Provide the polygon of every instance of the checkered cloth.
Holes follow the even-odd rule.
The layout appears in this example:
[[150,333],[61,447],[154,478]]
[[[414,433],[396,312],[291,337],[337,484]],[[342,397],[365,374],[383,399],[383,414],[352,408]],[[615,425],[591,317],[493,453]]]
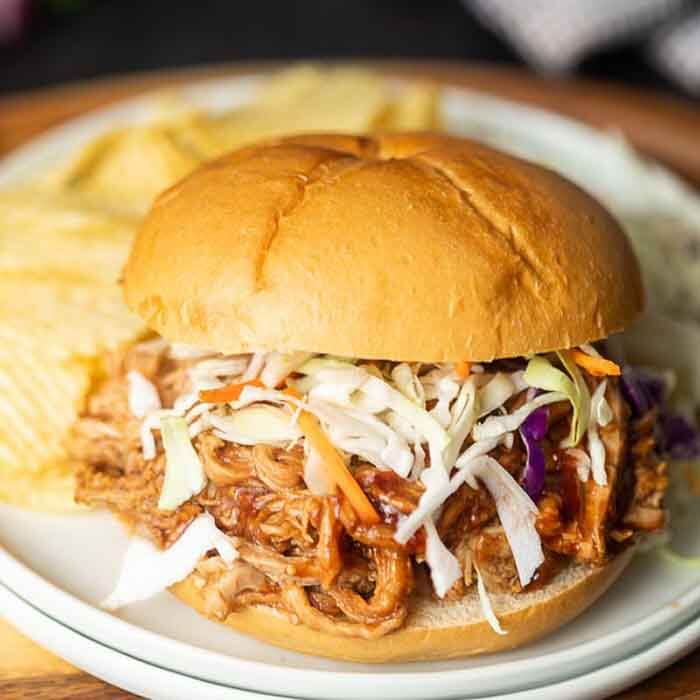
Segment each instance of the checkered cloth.
[[531,64],[541,71],[559,73],[569,71],[587,55],[631,40],[645,41],[647,58],[661,71],[691,93],[700,94],[700,2],[696,0],[463,0],[465,6],[476,14],[485,25],[502,36]]

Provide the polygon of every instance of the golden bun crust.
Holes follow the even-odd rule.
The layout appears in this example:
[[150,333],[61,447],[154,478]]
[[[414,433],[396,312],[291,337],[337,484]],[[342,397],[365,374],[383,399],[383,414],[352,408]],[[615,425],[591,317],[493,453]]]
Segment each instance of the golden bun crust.
[[125,294],[128,305],[165,338],[233,354],[258,349],[300,350],[366,358],[439,362],[464,359],[480,361],[559,349],[602,338],[622,329],[643,309],[643,291],[637,261],[619,225],[599,203],[556,173],[468,140],[436,134],[405,133],[368,138],[342,135],[297,136],[245,148],[206,165],[158,197],[136,239],[124,275]]
[[[272,608],[260,606],[246,608],[231,614],[222,622],[235,630],[280,647],[303,653],[354,662],[373,663],[439,660],[503,651],[521,646],[551,633],[581,613],[606,591],[619,576],[631,559],[632,550],[628,550],[603,567],[570,566],[541,590],[516,596],[504,595],[492,596],[501,624],[509,634],[502,636],[497,635],[483,618],[476,593],[469,593],[463,600],[455,602],[439,602],[427,596],[412,598],[409,615],[403,627],[380,638],[371,640],[337,636],[300,624],[293,624],[286,615]],[[204,598],[190,576],[170,589],[179,599],[205,616],[206,604]]]

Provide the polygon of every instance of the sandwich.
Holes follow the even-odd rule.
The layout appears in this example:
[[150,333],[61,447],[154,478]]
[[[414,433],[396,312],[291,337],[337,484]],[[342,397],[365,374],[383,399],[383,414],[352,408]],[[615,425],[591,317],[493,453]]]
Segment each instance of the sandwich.
[[433,134],[412,133],[369,137],[334,134],[296,136],[246,147],[203,166],[157,198],[135,240],[122,278],[126,301],[153,333],[108,358],[71,437],[79,503],[110,508],[127,526],[132,536],[118,581],[104,604],[112,610],[168,589],[203,615],[273,644],[306,653],[361,662],[442,659],[514,648],[554,631],[593,604],[623,571],[641,537],[665,528],[666,461],[657,440],[658,407],[638,398],[651,390],[617,363],[609,337],[623,330],[644,308],[639,267],[621,227],[597,201],[554,172],[467,140]]

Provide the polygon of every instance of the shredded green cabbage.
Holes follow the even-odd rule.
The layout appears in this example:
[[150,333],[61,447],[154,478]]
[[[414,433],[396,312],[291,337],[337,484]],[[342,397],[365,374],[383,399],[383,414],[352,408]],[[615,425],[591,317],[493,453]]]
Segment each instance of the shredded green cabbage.
[[479,390],[479,417],[485,416],[503,405],[517,390],[517,388],[509,375],[498,371],[488,383]]
[[474,566],[477,579],[477,590],[480,602],[481,608],[485,618],[495,633],[502,636],[509,634],[502,627],[494,611],[481,574],[478,567]]
[[338,369],[329,368],[320,370],[315,374],[307,375],[297,382],[297,387],[302,386],[307,389],[306,393],[312,398],[326,400],[341,405],[351,405],[351,399],[365,380],[367,374],[361,369],[349,365],[344,368]]
[[607,380],[603,380],[596,388],[591,399],[590,416],[588,428],[588,445],[592,472],[595,482],[601,486],[606,486],[608,482],[605,466],[606,456],[605,446],[598,432],[598,425],[603,426],[607,425],[612,418],[612,412],[605,398]]
[[587,429],[590,416],[590,409],[591,397],[586,383],[581,372],[576,364],[571,358],[569,350],[564,350],[557,353],[562,363],[571,377],[576,388],[578,410],[576,410],[576,405],[574,405],[574,417],[570,434],[563,447],[574,447],[580,442]]
[[445,377],[441,379],[438,385],[438,393],[437,402],[433,408],[428,412],[443,428],[447,429],[451,423],[452,417],[450,409],[451,405],[458,395],[460,390],[460,384],[450,378]]
[[476,441],[502,436],[518,429],[531,413],[541,406],[565,400],[569,397],[565,394],[560,392],[549,392],[540,395],[523,405],[511,414],[500,415],[496,414],[488,417],[482,422],[475,425],[472,431],[472,437]]
[[325,357],[314,357],[308,360],[296,369],[297,372],[307,375],[313,375],[325,369],[344,369],[354,366],[354,361],[328,356]]
[[227,416],[218,416],[213,414],[209,417],[209,421],[214,428],[217,436],[225,440],[245,445],[253,445],[261,443],[277,445],[286,443],[300,438],[302,434],[299,428],[294,423],[291,415],[279,408],[264,404],[248,406],[237,410]]
[[385,405],[409,421],[419,432],[425,436],[431,449],[431,458],[433,452],[438,453],[434,455],[436,459],[441,459],[442,452],[450,442],[450,437],[440,424],[425,410],[419,407],[400,392],[392,387],[384,381],[370,375],[361,388],[361,390],[378,401],[382,401]]
[[454,584],[462,575],[462,569],[458,559],[443,543],[437,531],[435,524],[431,518],[427,518],[424,523],[426,537],[425,560],[430,570],[431,579],[436,593],[439,598],[443,598]]
[[534,356],[528,363],[524,377],[525,381],[532,387],[564,394],[572,404],[573,410],[573,415],[570,433],[561,445],[566,448],[576,446],[580,441],[587,428],[590,411],[590,394],[583,378],[576,365],[570,358],[567,351],[557,353],[570,376],[556,368],[545,358],[541,356]]
[[401,393],[418,406],[423,409],[425,408],[425,390],[422,384],[411,368],[407,363],[401,363],[393,368],[391,375],[394,384]]
[[472,375],[461,387],[460,392],[452,407],[452,416],[447,431],[451,441],[445,450],[444,457],[445,465],[448,470],[452,468],[467,437],[472,430],[479,414],[479,399],[476,388],[474,377]]
[[117,584],[112,592],[100,605],[106,609],[115,610],[131,603],[145,600],[187,577],[195,568],[203,556],[210,550],[216,550],[221,558],[228,564],[232,563],[238,556],[232,539],[218,529],[211,513],[202,513],[193,520],[174,543],[166,549],[161,549],[150,540],[136,536],[132,537],[123,561]]
[[206,476],[200,459],[192,445],[186,420],[182,417],[174,416],[165,416],[160,418],[161,434],[166,458],[165,477],[158,504],[159,509],[169,511],[177,509],[180,505],[202,490],[206,484]]
[[312,353],[298,352],[281,353],[279,352],[271,352],[266,356],[265,365],[260,374],[260,379],[265,386],[269,388],[277,387],[286,377],[308,361],[312,357]]

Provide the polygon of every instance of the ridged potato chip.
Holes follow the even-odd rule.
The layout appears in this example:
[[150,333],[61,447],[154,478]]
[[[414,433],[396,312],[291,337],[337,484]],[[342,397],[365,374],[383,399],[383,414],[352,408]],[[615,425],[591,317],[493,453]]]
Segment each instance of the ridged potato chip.
[[115,215],[91,206],[83,197],[70,192],[50,192],[29,188],[0,190],[0,272],[4,278],[6,271],[33,270],[45,277],[51,277],[57,271],[111,284],[117,280],[138,222],[135,218]]
[[82,406],[88,388],[98,369],[96,358],[99,354],[139,335],[142,328],[141,323],[124,305],[117,285],[102,285],[57,273],[43,278],[36,274],[15,272],[3,275],[0,281],[0,471],[40,471],[47,466],[64,462],[63,441]]
[[68,513],[86,511],[85,507],[75,503],[73,497],[75,489],[75,477],[69,465],[63,464],[53,468],[48,468],[39,473],[26,474],[22,473],[13,473],[10,478],[4,478],[0,480],[0,501],[14,506],[42,512],[61,513]]
[[73,476],[65,446],[67,436],[83,405],[88,391],[99,370],[98,356],[104,351],[138,336],[143,330],[140,321],[124,306],[117,280],[134,232],[133,224],[64,197],[29,190],[0,193],[0,499],[21,506],[60,511],[76,509],[72,499]]
[[88,146],[65,168],[56,173],[46,182],[49,186],[77,190],[96,204],[101,204],[116,211],[143,214],[154,197],[161,191],[190,172],[202,162],[201,158],[178,142],[168,126],[153,125],[119,130],[100,137]]
[[392,102],[382,120],[377,126],[384,130],[393,131],[422,130],[437,129],[440,123],[439,110],[439,92],[437,86],[426,84],[414,84],[407,87],[401,94],[399,98]]

